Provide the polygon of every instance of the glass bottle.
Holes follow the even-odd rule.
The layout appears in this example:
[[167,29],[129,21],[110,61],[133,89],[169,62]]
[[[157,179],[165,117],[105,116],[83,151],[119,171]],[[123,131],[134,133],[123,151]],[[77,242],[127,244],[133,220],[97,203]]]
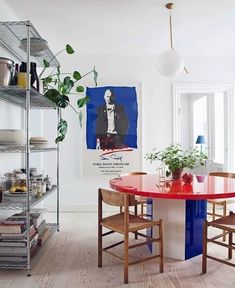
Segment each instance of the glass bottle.
[[19,64],[15,64],[14,75],[12,79],[12,85],[17,85],[18,81],[18,76],[19,68]]
[[37,192],[36,197],[41,197],[42,195],[42,180],[41,179],[37,179],[37,183],[36,190]]
[[38,92],[40,87],[38,86],[40,86],[38,74],[37,76],[37,68],[36,63],[33,62],[33,69],[35,74],[36,88]]
[[27,70],[27,63],[26,62],[22,62],[20,66],[20,72],[25,72],[26,74]]
[[52,179],[47,175],[45,179],[44,180],[46,184],[46,190],[51,190],[52,188]]

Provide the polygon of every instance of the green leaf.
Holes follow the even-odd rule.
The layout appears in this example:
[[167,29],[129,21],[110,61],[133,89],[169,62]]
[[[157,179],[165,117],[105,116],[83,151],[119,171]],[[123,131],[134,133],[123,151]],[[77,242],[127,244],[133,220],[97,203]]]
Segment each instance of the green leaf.
[[89,102],[90,98],[87,96],[84,97],[79,99],[78,98],[77,104],[79,108],[81,108],[87,104]]
[[61,136],[59,136],[55,139],[55,143],[58,144],[58,143],[63,141],[65,137],[60,135]]
[[74,53],[74,49],[68,44],[66,46],[66,52],[69,54],[73,54]]
[[63,141],[67,132],[67,129],[68,125],[66,120],[61,119],[59,123],[58,124],[57,128],[58,134],[57,139],[56,137],[55,142],[56,144]]
[[57,103],[57,106],[61,108],[65,108],[67,107],[69,103],[69,99],[68,96],[64,95],[58,94],[56,99]]
[[80,93],[84,92],[84,87],[82,86],[77,86],[76,89],[77,92]]
[[82,126],[83,114],[81,110],[79,113],[79,120],[80,128],[82,128]]
[[51,79],[53,78],[49,76],[43,79],[43,84],[46,84],[51,83],[53,79]]
[[64,85],[69,85],[70,79],[70,77],[68,76],[66,77],[65,77],[63,81]]
[[43,59],[43,63],[45,68],[48,68],[50,66],[49,62],[45,59]]
[[95,69],[95,66],[93,69],[93,77],[95,84],[96,87],[97,85],[98,73]]
[[53,102],[57,104],[57,96],[61,94],[55,89],[51,89],[47,91],[44,95],[44,96]]
[[69,98],[65,95],[61,94],[55,89],[51,89],[47,91],[44,95],[46,97],[56,104],[58,107],[62,108],[66,108],[68,106],[69,102]]
[[76,80],[80,80],[81,79],[81,75],[78,71],[74,71],[73,76],[74,79]]
[[61,93],[64,94],[69,94],[74,85],[74,83],[69,76],[68,76],[64,78],[63,83],[61,83],[60,88]]
[[68,127],[67,122],[68,121],[61,119],[59,123],[58,122],[58,126],[57,129],[58,127],[58,132],[62,134],[63,135],[65,135],[67,132],[67,125]]

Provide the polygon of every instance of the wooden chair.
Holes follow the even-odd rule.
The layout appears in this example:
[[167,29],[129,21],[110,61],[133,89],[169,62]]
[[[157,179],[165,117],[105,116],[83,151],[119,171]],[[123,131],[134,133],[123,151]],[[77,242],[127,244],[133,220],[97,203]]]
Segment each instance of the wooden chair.
[[[103,189],[99,189],[98,192],[98,266],[102,268],[102,251],[106,252],[119,259],[123,261],[124,265],[124,283],[128,283],[128,271],[129,265],[140,263],[160,257],[160,272],[163,273],[163,235],[162,220],[154,221],[138,216],[129,214],[129,207],[135,205],[135,201],[134,196],[123,193]],[[158,242],[159,246],[159,254],[151,256],[129,263],[129,250],[135,248],[145,245],[147,245],[154,242]],[[124,206],[124,213],[122,212],[103,218],[102,207],[103,202],[109,205],[116,206]],[[119,233],[124,236],[124,240],[115,243],[107,246],[108,247],[103,247],[103,237],[111,234],[115,232]],[[159,229],[159,238],[154,238],[150,237],[143,233],[138,231],[152,227],[156,225]],[[137,244],[129,245],[129,233],[137,233],[139,236],[144,238],[144,241],[140,241],[140,237]],[[121,244],[124,244],[124,257],[122,258],[109,250]],[[107,228],[110,231],[103,233],[103,227]]]
[[[212,211],[208,210],[207,211],[207,215],[212,216],[212,221],[219,217],[223,217],[227,215],[227,206],[229,199],[216,199],[214,200],[208,200],[207,203],[212,205]],[[209,175],[211,176],[226,177],[231,178],[235,178],[235,173],[223,172],[210,172]],[[216,212],[216,206],[222,207],[222,211],[221,215],[217,210]],[[226,241],[226,235],[223,236],[223,241]]]
[[[235,214],[232,212],[230,212],[230,215],[217,219],[213,221],[209,222],[206,220],[204,224],[203,233],[203,245],[202,266],[202,273],[206,274],[207,270],[207,258],[235,267],[235,264],[225,260],[214,257],[216,256],[208,255],[207,249],[207,245],[208,243],[212,243],[218,245],[228,248],[228,259],[232,259],[232,252],[235,248],[235,243],[233,243],[233,233],[235,233]],[[211,238],[208,238],[208,227],[212,227],[220,229],[227,232],[225,233],[229,235],[228,239],[228,243],[225,243],[217,241],[218,238],[222,237],[223,234],[224,236],[224,232],[222,234],[215,236]]]
[[[142,217],[147,216],[147,213],[144,212],[144,207],[146,207],[147,203],[147,198],[145,197],[139,196],[135,196],[135,201],[136,199],[135,206],[135,215],[140,215]],[[145,172],[126,172],[128,173],[124,173],[120,174],[120,177],[135,175],[147,175],[147,173]],[[138,206],[140,206],[140,213],[138,213]],[[122,212],[122,207],[120,207],[120,212]]]

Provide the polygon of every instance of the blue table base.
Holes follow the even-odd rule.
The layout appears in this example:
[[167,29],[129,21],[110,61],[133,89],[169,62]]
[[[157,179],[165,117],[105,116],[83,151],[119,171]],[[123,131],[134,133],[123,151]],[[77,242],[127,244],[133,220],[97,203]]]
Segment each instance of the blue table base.
[[186,222],[185,229],[185,259],[189,259],[202,253],[203,230],[203,225],[205,218],[206,220],[207,208],[207,201],[205,200],[186,200],[186,215],[185,224]]

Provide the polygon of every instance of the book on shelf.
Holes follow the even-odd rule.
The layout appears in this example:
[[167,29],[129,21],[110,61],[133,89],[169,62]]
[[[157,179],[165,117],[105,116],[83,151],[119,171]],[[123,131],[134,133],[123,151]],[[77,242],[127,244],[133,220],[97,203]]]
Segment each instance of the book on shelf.
[[[7,261],[9,262],[14,261],[12,262],[16,261],[14,257],[19,257],[17,258],[26,257],[27,255],[27,247],[26,245],[23,247],[4,247],[0,247],[0,260],[1,258],[0,262],[3,261]],[[34,234],[36,235],[31,239],[30,244],[30,254],[32,255],[37,247],[38,247],[38,234]],[[3,258],[4,257],[6,258]]]
[[25,240],[21,241],[14,241],[7,239],[9,240],[0,240],[0,247],[24,247],[26,246],[26,242]]
[[39,235],[41,235],[44,230],[46,226],[46,222],[44,219],[38,227],[37,230]]
[[[9,239],[22,239],[26,237],[27,235],[27,230],[26,228],[23,232],[19,233],[0,233],[0,240]],[[33,225],[32,226],[31,224],[29,234],[31,238],[36,232],[36,231]]]
[[51,233],[52,227],[48,226],[47,225],[39,236],[39,238],[38,242],[40,246],[44,244],[47,240],[49,237]]
[[26,265],[27,257],[25,256],[1,256],[0,254],[0,263],[2,264],[15,265],[19,264],[23,264],[25,263]]
[[27,252],[27,248],[26,246],[24,247],[0,247],[0,255],[3,256],[14,256],[12,255],[17,256],[25,256],[25,255]]
[[[38,227],[41,223],[43,221],[45,209],[33,209],[30,213],[30,225],[32,225],[33,224],[35,228],[39,228]],[[25,213],[24,212],[20,212],[22,213],[15,214],[11,216],[4,220],[2,224],[12,225],[15,224],[15,225],[20,224],[25,224],[25,226],[27,222]],[[4,233],[6,232],[0,232],[0,233]],[[0,231],[1,231],[1,227],[0,226]],[[4,231],[4,229],[2,230]]]
[[10,223],[0,223],[0,234],[9,233],[15,234],[19,233],[23,233],[26,229],[27,227],[26,223],[22,224],[13,224],[9,222]]

